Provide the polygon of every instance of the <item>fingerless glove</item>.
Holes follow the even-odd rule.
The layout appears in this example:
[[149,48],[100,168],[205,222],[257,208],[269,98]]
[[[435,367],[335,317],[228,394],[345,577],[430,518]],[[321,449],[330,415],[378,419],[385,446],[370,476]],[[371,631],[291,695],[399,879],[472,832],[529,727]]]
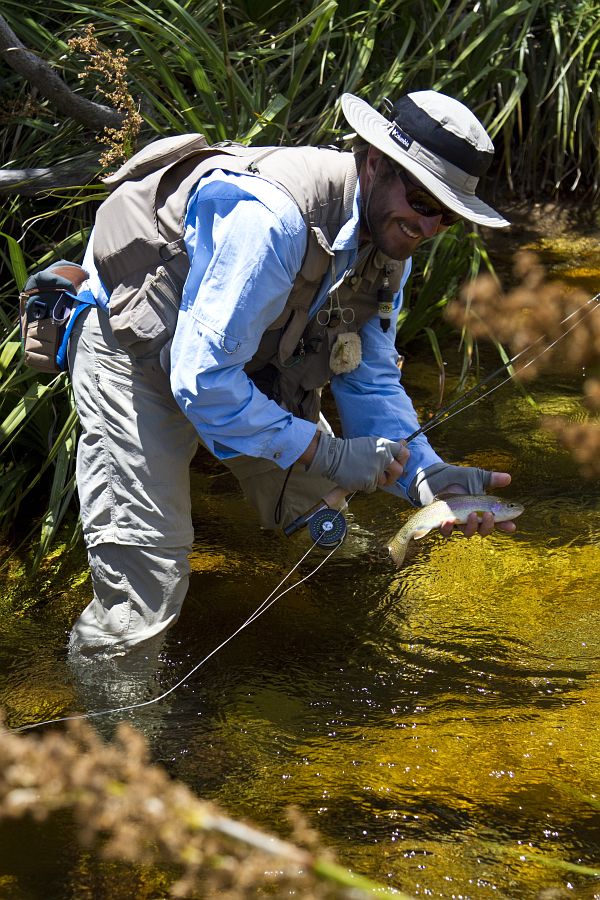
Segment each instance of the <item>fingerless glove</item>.
[[410,500],[417,505],[424,506],[429,504],[440,494],[457,485],[467,493],[473,495],[485,493],[491,479],[491,472],[477,467],[458,466],[442,463],[436,463],[419,472],[412,481],[407,492]]
[[361,490],[369,493],[375,491],[379,477],[401,451],[404,444],[377,437],[362,437],[347,439],[339,439],[321,432],[313,459],[308,468],[308,472],[324,476],[349,491]]

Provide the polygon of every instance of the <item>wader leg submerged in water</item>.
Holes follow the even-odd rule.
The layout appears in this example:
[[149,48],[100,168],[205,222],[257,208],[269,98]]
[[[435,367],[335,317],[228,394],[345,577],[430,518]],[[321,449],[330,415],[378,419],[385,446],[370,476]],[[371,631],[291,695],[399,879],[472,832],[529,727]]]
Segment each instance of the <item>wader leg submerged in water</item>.
[[[162,633],[178,619],[190,580],[188,557],[193,541],[190,492],[189,467],[198,445],[198,434],[174,401],[167,376],[161,368],[158,355],[136,360],[117,346],[104,310],[93,308],[83,313],[72,332],[69,349],[69,367],[82,430],[78,445],[77,478],[83,529],[91,570],[94,596],[73,627],[70,650],[85,654],[120,655]],[[247,499],[256,507],[264,528],[282,527],[315,504],[333,485],[322,477],[308,476],[301,464],[294,467],[284,489],[278,517],[276,510],[287,473],[268,460],[240,457],[226,463],[238,479]]]
[[188,556],[193,540],[188,467],[197,447],[197,434],[176,405],[157,356],[135,360],[117,347],[105,312],[95,309],[82,315],[71,336],[69,356],[73,387],[82,429],[77,455],[77,478],[83,528],[92,574],[94,598],[74,625],[70,647],[85,652],[122,653],[161,632],[177,619],[187,590],[189,570]]

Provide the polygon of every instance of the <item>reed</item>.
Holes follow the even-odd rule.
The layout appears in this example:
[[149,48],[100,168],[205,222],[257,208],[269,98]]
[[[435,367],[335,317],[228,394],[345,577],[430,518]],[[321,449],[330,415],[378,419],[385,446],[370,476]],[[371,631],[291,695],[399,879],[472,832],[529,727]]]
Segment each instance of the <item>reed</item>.
[[584,395],[589,414],[584,422],[570,422],[565,416],[546,416],[542,421],[543,427],[556,436],[559,443],[570,451],[584,477],[597,478],[600,471],[600,294],[590,298],[581,290],[574,290],[561,281],[549,279],[537,256],[529,251],[515,255],[514,268],[519,284],[505,293],[496,277],[480,276],[462,289],[460,299],[450,302],[445,315],[453,324],[467,330],[475,338],[491,340],[500,345],[509,347],[513,358],[519,358],[514,367],[516,379],[530,381],[545,372],[552,371],[555,375],[585,373]]

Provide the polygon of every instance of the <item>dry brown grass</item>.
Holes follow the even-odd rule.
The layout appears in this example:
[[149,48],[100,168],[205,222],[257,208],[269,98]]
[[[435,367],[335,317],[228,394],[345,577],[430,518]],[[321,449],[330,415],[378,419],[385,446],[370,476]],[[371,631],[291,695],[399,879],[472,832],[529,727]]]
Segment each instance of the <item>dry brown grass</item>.
[[97,79],[95,89],[108,103],[110,107],[124,113],[122,128],[105,128],[102,135],[99,139],[106,147],[99,160],[103,166],[117,166],[131,156],[137,136],[143,123],[138,107],[130,92],[127,80],[128,61],[123,49],[110,50],[101,47],[92,25],[88,25],[83,35],[69,40],[68,44],[72,51],[81,53],[85,61],[84,71],[78,76],[82,82],[93,77]]
[[514,272],[520,283],[513,289],[505,293],[497,279],[490,275],[483,275],[463,288],[460,299],[448,305],[446,316],[455,326],[467,329],[474,337],[493,340],[509,348],[511,357],[516,357],[514,368],[518,377],[529,381],[544,372],[587,374],[584,388],[585,402],[592,415],[587,422],[572,424],[564,416],[544,417],[543,427],[555,434],[559,442],[571,452],[583,475],[590,478],[600,475],[600,424],[594,415],[600,410],[600,377],[588,374],[600,368],[600,298],[592,301],[582,291],[573,289],[560,281],[549,280],[536,255],[526,250],[515,255]]
[[[63,729],[22,735],[0,729],[0,818],[19,818],[27,815],[44,822],[54,810],[71,809],[76,820],[81,841],[99,848],[106,858],[147,866],[176,868],[180,875],[171,884],[170,897],[207,896],[235,900],[264,894],[321,900],[346,897],[391,896],[390,890],[353,875],[335,862],[299,812],[290,812],[291,841],[282,840],[227,816],[215,806],[196,797],[183,783],[173,780],[163,768],[150,762],[146,740],[130,725],[121,723],[112,742],[104,742],[86,722],[72,721]],[[410,900],[406,896],[394,891],[395,900]]]

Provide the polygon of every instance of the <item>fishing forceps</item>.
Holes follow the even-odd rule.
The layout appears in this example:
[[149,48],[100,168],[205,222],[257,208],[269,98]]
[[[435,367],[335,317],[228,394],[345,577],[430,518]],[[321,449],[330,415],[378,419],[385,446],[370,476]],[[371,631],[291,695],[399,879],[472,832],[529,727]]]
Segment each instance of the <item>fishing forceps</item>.
[[335,261],[332,257],[331,264],[331,280],[332,284],[327,293],[328,304],[320,308],[316,315],[316,319],[319,325],[326,327],[333,326],[338,324],[351,325],[355,318],[355,312],[353,308],[349,307],[342,307],[340,303],[338,289],[345,279],[346,272],[336,281]]

